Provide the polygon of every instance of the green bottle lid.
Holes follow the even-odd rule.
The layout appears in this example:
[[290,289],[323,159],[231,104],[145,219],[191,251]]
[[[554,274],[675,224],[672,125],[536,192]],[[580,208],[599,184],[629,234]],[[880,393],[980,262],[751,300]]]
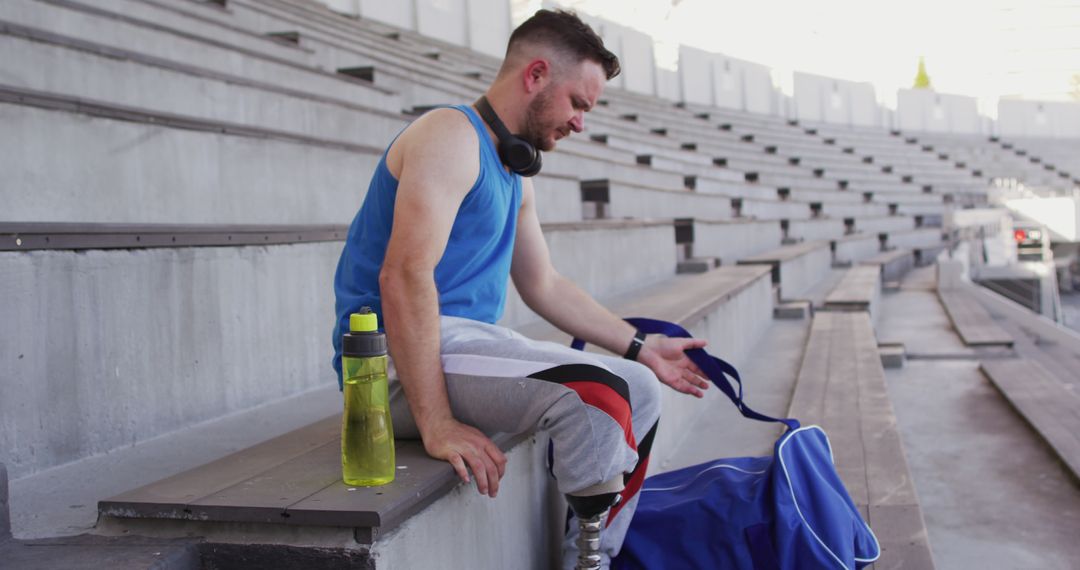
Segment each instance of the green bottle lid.
[[378,317],[369,307],[363,307],[359,312],[350,314],[349,324],[351,330],[343,336],[342,357],[370,357],[386,355],[387,351],[385,334],[378,332]]
[[351,314],[349,319],[350,327],[350,332],[375,332],[378,328],[378,316],[372,311],[370,307],[363,307],[359,312]]

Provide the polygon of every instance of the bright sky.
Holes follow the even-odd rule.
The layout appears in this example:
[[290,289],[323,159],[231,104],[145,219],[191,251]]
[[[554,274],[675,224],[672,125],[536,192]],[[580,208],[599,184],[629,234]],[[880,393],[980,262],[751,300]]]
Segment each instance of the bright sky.
[[[793,70],[874,84],[879,101],[894,109],[897,88],[910,88],[916,73],[919,56],[924,56],[932,84],[937,91],[977,97],[982,113],[995,117],[998,97],[1017,97],[1036,100],[1069,100],[1073,76],[1080,73],[1080,0],[801,0],[556,0],[557,4],[649,33],[656,41],[657,64],[674,68],[679,43],[767,65],[774,70],[774,81],[790,95]],[[516,14],[540,8],[537,0],[515,0]]]

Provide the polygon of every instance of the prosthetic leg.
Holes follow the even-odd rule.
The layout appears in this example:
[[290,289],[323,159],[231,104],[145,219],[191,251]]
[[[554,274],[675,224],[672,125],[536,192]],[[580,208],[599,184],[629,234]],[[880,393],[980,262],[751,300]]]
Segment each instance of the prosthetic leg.
[[585,496],[566,495],[567,502],[578,519],[579,533],[576,543],[578,548],[577,570],[600,570],[602,561],[600,546],[600,540],[605,518],[611,507],[617,503],[620,495],[616,492]]

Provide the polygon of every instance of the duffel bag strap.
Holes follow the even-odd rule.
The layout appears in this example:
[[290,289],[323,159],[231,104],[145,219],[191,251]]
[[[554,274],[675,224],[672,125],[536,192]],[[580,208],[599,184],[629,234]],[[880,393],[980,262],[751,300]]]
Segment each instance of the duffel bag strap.
[[[685,351],[687,355],[718,388],[729,398],[744,417],[761,421],[783,423],[791,430],[798,429],[800,424],[795,418],[776,418],[759,413],[748,407],[743,400],[743,385],[738,371],[730,364],[710,354],[703,349],[698,348]],[[680,338],[692,338],[689,332],[677,324],[655,319],[641,318],[627,318],[625,321],[646,334],[662,334],[669,337]],[[583,350],[586,343],[576,337],[570,345],[574,349]],[[732,378],[738,390],[732,386]]]

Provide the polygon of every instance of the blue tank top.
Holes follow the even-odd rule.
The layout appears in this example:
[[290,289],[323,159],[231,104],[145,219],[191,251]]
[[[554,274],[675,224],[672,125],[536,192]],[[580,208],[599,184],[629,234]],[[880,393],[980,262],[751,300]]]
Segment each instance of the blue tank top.
[[[480,164],[478,177],[459,208],[442,258],[435,268],[434,276],[439,296],[440,314],[496,323],[503,314],[521,199],[521,177],[506,170],[499,159],[496,148],[482,120],[470,106],[454,105],[468,117],[478,135]],[[387,168],[385,151],[375,170],[362,206],[351,224],[335,275],[336,323],[333,334],[334,357],[333,364],[341,384],[341,336],[348,331],[348,316],[366,305],[378,314],[380,326],[384,323],[378,279],[391,233],[398,182]]]

